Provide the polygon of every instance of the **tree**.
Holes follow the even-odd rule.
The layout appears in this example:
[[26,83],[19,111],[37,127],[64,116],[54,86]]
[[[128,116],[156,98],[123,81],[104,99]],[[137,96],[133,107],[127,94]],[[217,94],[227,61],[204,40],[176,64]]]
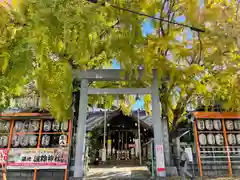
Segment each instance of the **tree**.
[[[0,90],[2,97],[10,97],[21,92],[24,86],[33,80],[41,98],[43,107],[48,109],[59,120],[67,119],[71,114],[72,93],[73,89],[72,82],[72,68],[77,68],[81,70],[99,68],[110,65],[113,58],[117,59],[128,74],[134,74],[140,66],[144,67],[145,74],[141,81],[134,84],[132,82],[115,84],[111,83],[106,85],[114,87],[132,86],[137,87],[141,84],[148,86],[152,76],[152,69],[157,68],[161,85],[160,92],[164,113],[169,117],[169,122],[176,123],[182,118],[188,104],[197,102],[200,97],[206,102],[210,102],[213,97],[218,98],[223,87],[227,87],[226,94],[232,91],[238,65],[237,48],[237,42],[238,26],[237,22],[238,12],[238,4],[235,0],[225,5],[215,0],[201,8],[199,2],[195,0],[188,2],[181,0],[150,1],[146,0],[136,1],[107,1],[110,3],[103,3],[104,1],[95,2],[72,0],[27,0],[21,2],[16,9],[9,6],[0,9],[3,18],[0,22],[1,34],[0,54],[3,60],[1,66],[2,72]],[[155,33],[145,36],[142,31],[142,24],[150,18],[137,13],[131,13],[125,9],[147,14],[154,17],[159,16],[169,21],[152,21]],[[204,33],[196,32],[189,32],[193,38],[189,41],[186,34],[186,26],[181,26],[169,22],[179,17],[185,17],[185,22],[193,30],[200,28],[206,29]],[[149,110],[150,97],[145,95],[146,108]],[[92,86],[106,86],[104,82],[100,84],[92,83]],[[238,91],[234,90],[232,98],[238,96]],[[128,97],[130,104],[134,102],[133,97]],[[114,97],[108,96],[108,102]],[[96,101],[96,97],[91,97],[92,101]],[[237,106],[229,103],[231,108]],[[126,111],[130,108],[125,106]]]

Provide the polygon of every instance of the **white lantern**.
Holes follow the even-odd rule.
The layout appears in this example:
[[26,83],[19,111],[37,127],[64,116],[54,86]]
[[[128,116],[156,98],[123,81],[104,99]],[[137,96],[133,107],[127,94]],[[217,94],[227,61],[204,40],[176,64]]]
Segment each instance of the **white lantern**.
[[234,134],[228,134],[228,141],[229,145],[235,145],[236,143],[236,138]]
[[200,145],[206,145],[207,143],[207,139],[205,134],[200,134],[199,137],[199,141]]
[[240,130],[240,120],[234,120],[234,126],[235,130]]
[[236,137],[238,145],[239,143],[240,145],[240,134],[237,134]]
[[205,120],[205,125],[207,130],[212,130],[213,128],[213,121],[211,120]]
[[15,124],[15,128],[16,132],[21,132],[23,128],[23,122],[19,121],[16,121]]
[[20,144],[23,148],[24,147],[28,146],[29,142],[29,139],[27,135],[22,135],[24,136],[20,136]]
[[207,137],[208,144],[213,145],[215,144],[215,136],[212,134],[208,134]]
[[43,126],[44,131],[50,131],[52,126],[52,122],[50,120],[46,120],[45,122],[44,120],[44,128]]
[[59,122],[55,120],[54,120],[52,124],[52,130],[56,132],[57,131],[59,131],[60,127],[60,122]]
[[29,138],[29,145],[32,146],[36,146],[37,144],[37,136],[35,135],[31,135]]
[[221,130],[222,129],[222,125],[221,120],[213,120],[213,125],[215,130]]
[[68,121],[65,121],[61,123],[61,130],[64,131],[68,131]]
[[29,127],[30,131],[34,132],[39,130],[40,124],[40,120],[31,120],[29,124]]
[[215,136],[216,144],[219,145],[224,145],[224,138],[222,134],[218,134],[216,135]]
[[226,129],[229,130],[233,130],[234,129],[233,122],[232,120],[227,120],[225,121],[226,127]]
[[41,145],[44,146],[49,146],[50,142],[50,136],[48,135],[44,135],[42,138]]
[[13,147],[18,147],[20,144],[20,139],[18,135],[14,135],[16,136],[13,136],[12,143]]
[[204,130],[205,128],[204,120],[197,120],[197,126],[199,130]]
[[62,146],[66,146],[67,144],[67,135],[61,135],[59,138],[59,145]]

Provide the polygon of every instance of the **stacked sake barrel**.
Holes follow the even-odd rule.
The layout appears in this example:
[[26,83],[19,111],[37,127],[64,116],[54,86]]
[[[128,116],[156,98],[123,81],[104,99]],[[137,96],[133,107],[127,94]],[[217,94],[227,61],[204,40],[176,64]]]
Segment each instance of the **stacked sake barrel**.
[[[240,120],[231,120],[209,119],[198,119],[197,122],[198,140],[199,144],[200,156],[202,164],[203,172],[207,175],[219,175],[228,174],[228,167],[229,165],[228,152],[230,157],[231,163],[236,162],[240,160]],[[231,167],[235,167],[234,163]]]

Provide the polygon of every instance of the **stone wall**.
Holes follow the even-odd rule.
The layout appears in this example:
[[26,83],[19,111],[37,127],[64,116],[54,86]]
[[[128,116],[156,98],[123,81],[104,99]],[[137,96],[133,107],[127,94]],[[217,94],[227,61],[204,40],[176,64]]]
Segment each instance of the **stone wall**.
[[[37,180],[64,180],[64,170],[37,170]],[[7,170],[7,180],[33,180],[34,170]],[[2,177],[2,173],[0,173],[0,178]]]

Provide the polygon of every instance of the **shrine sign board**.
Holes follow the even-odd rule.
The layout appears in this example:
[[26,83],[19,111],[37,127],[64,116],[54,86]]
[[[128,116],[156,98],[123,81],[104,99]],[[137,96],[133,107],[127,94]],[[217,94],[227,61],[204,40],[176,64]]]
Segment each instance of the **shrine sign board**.
[[157,172],[165,171],[164,155],[163,146],[164,145],[156,145],[156,160],[157,164],[156,162],[157,167],[155,168],[157,168]]
[[68,152],[69,152],[68,148],[14,148],[9,151],[8,156],[7,169],[63,169],[67,168],[68,160]]

